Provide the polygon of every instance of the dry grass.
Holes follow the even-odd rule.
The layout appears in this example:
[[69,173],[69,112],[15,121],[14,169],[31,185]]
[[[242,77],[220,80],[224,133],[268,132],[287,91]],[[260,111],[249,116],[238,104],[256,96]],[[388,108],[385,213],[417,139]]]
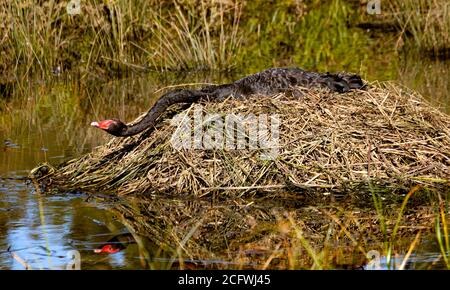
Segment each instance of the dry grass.
[[114,195],[165,193],[173,195],[190,195],[198,197],[217,193],[238,196],[264,191],[271,192],[283,189],[312,192],[318,198],[323,193],[355,193],[355,198],[364,198],[364,191],[355,192],[355,188],[383,185],[386,189],[408,189],[413,184],[420,184],[448,186],[450,174],[450,118],[427,104],[421,97],[401,87],[390,84],[376,85],[372,89],[344,94],[307,90],[300,99],[281,94],[273,98],[255,96],[249,101],[229,100],[219,103],[204,103],[202,107],[205,112],[222,114],[233,113],[250,114],[277,113],[280,119],[279,154],[274,160],[261,160],[260,154],[264,149],[225,150],[221,149],[201,150],[176,150],[169,141],[176,127],[170,125],[170,120],[161,121],[154,132],[148,132],[132,138],[114,138],[107,144],[82,157],[70,161],[54,169],[47,165],[36,168],[31,175],[47,190],[95,192],[100,191]]
[[133,69],[142,70],[151,67],[162,70],[196,69],[200,68],[219,69],[231,69],[235,64],[235,56],[241,46],[241,33],[239,27],[242,3],[231,1],[186,1],[101,1],[95,0],[81,1],[79,14],[70,14],[66,11],[69,1],[45,1],[15,0],[0,2],[0,17],[4,20],[0,25],[0,71],[8,74],[0,79],[13,80],[18,72],[22,74],[37,72],[49,77],[58,66],[63,71],[71,70],[85,74],[112,72]]
[[155,38],[149,53],[149,62],[154,67],[179,70],[200,69],[231,70],[236,63],[235,59],[241,47],[242,33],[239,29],[242,5],[239,1],[227,1],[221,2],[198,1],[198,3],[181,6],[174,2],[174,12],[168,15],[154,14],[152,32]]

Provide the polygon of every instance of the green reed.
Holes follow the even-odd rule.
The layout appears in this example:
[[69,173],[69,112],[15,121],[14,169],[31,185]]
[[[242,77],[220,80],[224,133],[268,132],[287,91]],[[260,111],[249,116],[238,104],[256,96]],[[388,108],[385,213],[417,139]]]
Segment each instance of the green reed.
[[399,38],[411,39],[414,46],[418,47],[423,50],[432,52],[437,55],[443,54],[447,54],[450,47],[450,2],[443,0],[403,0],[399,1],[392,1],[388,2],[388,6],[397,25],[400,32]]

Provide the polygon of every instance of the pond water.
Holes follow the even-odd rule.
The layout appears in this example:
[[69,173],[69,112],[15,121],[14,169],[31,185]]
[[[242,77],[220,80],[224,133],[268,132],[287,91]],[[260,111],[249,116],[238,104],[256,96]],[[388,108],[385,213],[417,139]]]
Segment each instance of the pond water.
[[[29,171],[42,161],[56,164],[81,155],[106,142],[109,136],[88,126],[91,121],[113,116],[130,121],[148,108],[161,92],[150,97],[148,93],[173,84],[188,83],[222,83],[249,73],[244,71],[237,76],[198,75],[193,73],[181,76],[148,74],[131,76],[117,80],[97,82],[74,79],[70,76],[61,76],[48,80],[33,79],[14,86],[9,100],[2,103],[0,134],[0,139],[3,143],[0,152],[0,269],[63,269],[73,266],[78,252],[81,256],[81,269],[141,269],[178,267],[168,258],[158,258],[160,263],[149,263],[155,250],[151,242],[137,235],[110,210],[112,205],[97,198],[93,199],[82,193],[48,196],[38,194],[26,179]],[[396,80],[423,93],[432,103],[449,113],[449,62],[434,60],[418,60],[414,57],[405,57],[399,64],[395,73],[385,71],[385,75],[395,75]],[[408,268],[444,268],[441,251],[433,236],[422,243],[425,250],[419,255],[411,256]],[[126,237],[125,248],[113,253],[94,253],[96,249],[117,236]],[[383,64],[378,64],[376,76],[383,75]],[[386,268],[385,258],[381,257],[378,266]],[[226,264],[226,260],[210,262]]]

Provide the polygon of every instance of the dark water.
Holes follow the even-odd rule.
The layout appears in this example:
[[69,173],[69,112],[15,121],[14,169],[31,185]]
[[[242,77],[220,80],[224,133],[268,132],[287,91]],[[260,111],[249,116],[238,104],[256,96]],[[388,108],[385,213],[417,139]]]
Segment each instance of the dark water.
[[[149,93],[167,85],[183,83],[222,83],[233,77],[190,74],[182,77],[173,75],[161,76],[149,74],[132,76],[118,80],[105,82],[72,80],[69,76],[62,76],[46,81],[32,79],[24,85],[14,87],[11,100],[2,104],[0,134],[0,237],[0,269],[24,269],[28,267],[34,269],[64,269],[74,264],[76,252],[81,256],[80,265],[82,269],[131,269],[168,268],[171,264],[170,259],[160,259],[159,263],[151,262],[154,251],[150,242],[137,235],[110,211],[111,205],[82,194],[71,194],[55,196],[43,196],[37,193],[25,179],[31,169],[41,162],[56,164],[78,156],[107,141],[109,136],[88,126],[89,122],[107,117],[116,117],[129,121],[148,108],[160,92],[149,98]],[[400,62],[395,73],[397,80],[412,88],[419,90],[434,104],[449,113],[449,62],[408,58]],[[411,256],[407,268],[444,268],[441,259],[441,250],[431,236],[420,256]],[[94,250],[116,235],[128,233],[132,238],[123,250],[110,254],[96,254]],[[380,257],[379,267],[386,267],[385,258]],[[381,64],[376,75],[383,74]],[[223,264],[227,261],[216,261]],[[385,74],[392,75],[392,71]]]

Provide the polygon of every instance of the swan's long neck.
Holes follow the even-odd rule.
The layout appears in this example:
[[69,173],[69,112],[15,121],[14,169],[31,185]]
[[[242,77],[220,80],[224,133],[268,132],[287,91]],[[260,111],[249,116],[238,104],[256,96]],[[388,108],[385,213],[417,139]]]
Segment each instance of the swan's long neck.
[[121,133],[122,137],[135,135],[156,124],[156,120],[165,112],[167,108],[174,104],[179,103],[192,103],[197,101],[203,97],[207,97],[207,94],[201,91],[189,90],[176,90],[168,93],[162,96],[148,112],[143,118],[143,119],[136,123],[127,127],[128,128]]

